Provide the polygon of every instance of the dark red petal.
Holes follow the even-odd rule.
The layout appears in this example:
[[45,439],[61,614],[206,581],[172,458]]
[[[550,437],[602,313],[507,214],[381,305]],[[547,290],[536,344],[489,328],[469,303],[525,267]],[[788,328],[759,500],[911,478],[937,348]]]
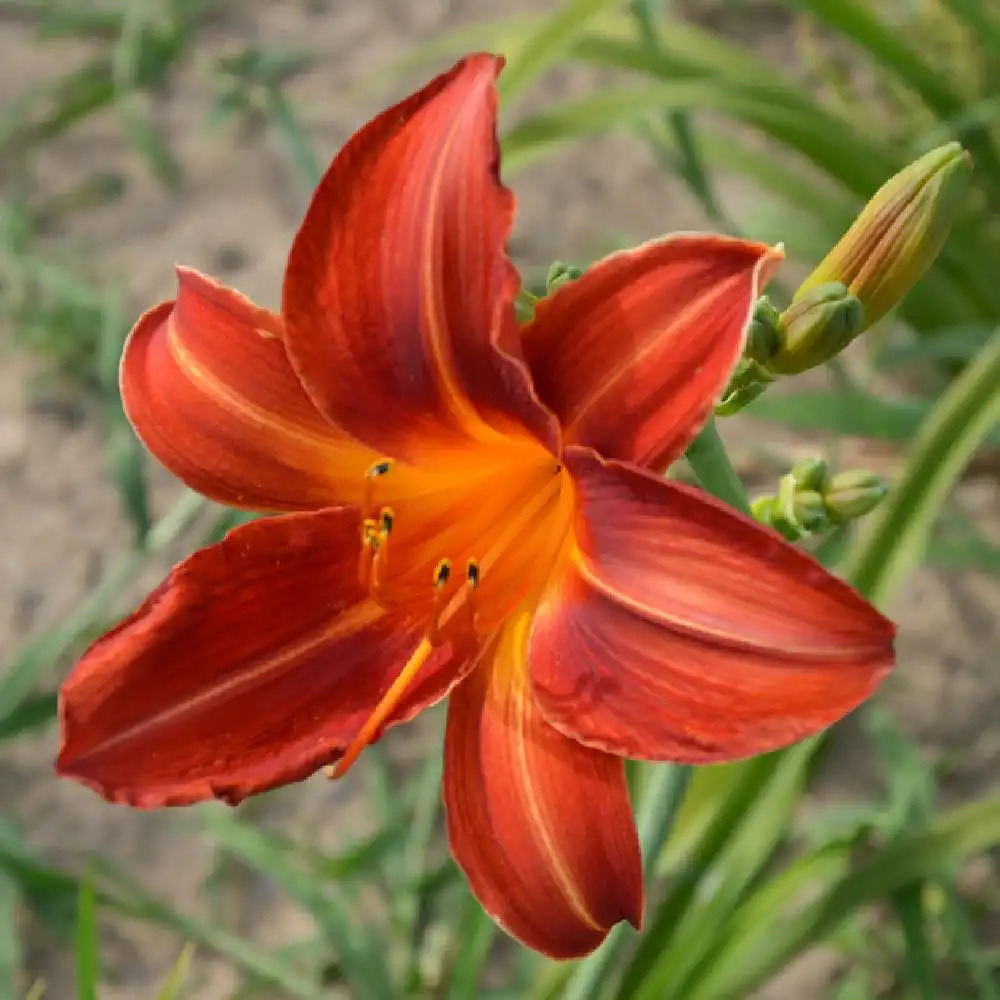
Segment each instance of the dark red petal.
[[514,197],[499,184],[495,78],[503,61],[475,54],[363,127],[337,156],[317,190],[292,249],[285,280],[283,303],[288,349],[295,368],[316,404],[337,425],[386,455],[417,461],[425,460],[429,452],[494,438],[498,432],[533,433],[554,450],[558,446],[555,423],[534,398],[525,366],[496,347],[508,328],[517,281],[504,251],[514,212]]
[[[338,756],[370,714],[420,640],[426,621],[389,616],[362,592],[357,581],[359,519],[353,509],[341,508],[258,520],[234,531],[221,543],[199,551],[179,565],[136,613],[89,648],[65,682],[59,699],[63,741],[56,769],[113,800],[144,807],[183,804],[214,797],[234,803],[256,792],[303,778]],[[461,674],[465,661],[446,646],[432,654],[387,725],[402,721],[443,696]]]
[[530,619],[509,623],[501,635],[493,661],[474,671],[453,691],[449,706],[445,750],[444,796],[451,850],[484,908],[506,931],[530,947],[557,959],[584,955],[599,945],[614,924],[624,919],[639,927],[642,918],[643,890],[640,853],[621,760],[584,747],[560,734],[543,720],[534,704],[524,662],[524,639]]
[[553,725],[595,747],[635,757],[695,763],[736,759],[778,748],[819,731],[850,711],[870,695],[892,666],[894,626],[844,582],[828,574],[816,561],[768,530],[701,493],[617,463],[605,464],[582,448],[565,456],[578,488],[577,548],[561,580],[546,597],[531,635],[529,661],[539,706]]
[[310,509],[360,499],[364,485],[364,472],[377,457],[338,431],[315,409],[288,363],[283,345],[280,319],[233,290],[190,269],[178,268],[178,298],[145,312],[129,335],[121,365],[120,380],[125,410],[141,440],[164,465],[193,489],[220,502],[243,508],[282,510]]
[[682,453],[712,411],[742,353],[746,330],[755,300],[781,256],[780,251],[760,244],[716,236],[678,235],[608,257],[539,303],[534,321],[522,331],[523,347],[540,400],[558,416],[565,442],[592,446],[602,455],[662,469]]

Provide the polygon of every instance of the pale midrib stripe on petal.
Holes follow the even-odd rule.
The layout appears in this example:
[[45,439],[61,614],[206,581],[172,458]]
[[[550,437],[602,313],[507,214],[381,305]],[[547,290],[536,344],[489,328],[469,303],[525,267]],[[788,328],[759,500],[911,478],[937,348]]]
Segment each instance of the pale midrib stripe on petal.
[[[699,298],[685,309],[673,315],[670,322],[663,326],[655,336],[647,338],[643,346],[611,368],[605,377],[575,409],[571,409],[562,422],[564,432],[568,437],[574,428],[579,425],[591,410],[616,387],[618,383],[646,359],[651,354],[663,346],[663,342],[673,336],[672,330],[691,322],[700,313],[708,311],[709,307],[714,306],[717,299],[724,298],[732,294],[729,285],[731,278],[717,283],[714,293]],[[656,291],[652,287],[646,294],[651,297]]]
[[158,713],[148,716],[132,727],[119,731],[85,754],[87,758],[98,756],[135,736],[156,728],[187,712],[201,708],[217,699],[251,685],[267,673],[311,652],[320,646],[348,633],[378,621],[386,612],[372,601],[365,601],[338,616],[329,624],[259,663],[251,670],[241,672],[228,680],[202,690],[191,697]]
[[825,647],[811,645],[775,647],[672,615],[664,609],[645,604],[605,583],[593,568],[593,564],[577,546],[572,556],[574,566],[584,582],[596,592],[614,603],[631,611],[642,618],[678,633],[700,639],[706,639],[721,646],[789,660],[802,658],[834,662],[867,658],[881,650],[881,646],[871,643],[847,645],[841,638]]
[[270,411],[256,405],[224,383],[201,364],[182,342],[172,315],[167,326],[168,347],[181,369],[209,396],[221,403],[224,407],[235,411],[251,422],[311,446],[331,452],[339,446],[352,444],[346,438],[342,438],[335,427],[331,424],[331,435],[327,437],[286,421]]
[[[524,778],[525,800],[541,845],[549,860],[550,867],[568,903],[584,923],[601,933],[607,929],[590,912],[549,833],[539,806],[528,760],[524,735],[525,706],[527,699],[532,696],[529,689],[513,697],[517,715],[511,734],[516,743],[518,760]],[[507,627],[512,629],[513,637],[511,641],[518,661],[513,668],[517,676],[508,678],[508,683],[515,685],[530,685],[530,679],[521,653],[526,648],[528,631],[532,615],[525,613]]]
[[[428,344],[436,369],[446,390],[444,402],[457,422],[471,431],[476,438],[485,441],[502,439],[506,436],[485,421],[468,397],[453,368],[454,354],[449,343],[442,310],[436,273],[437,258],[434,252],[439,233],[437,206],[442,195],[443,177],[459,128],[463,123],[464,116],[477,110],[476,101],[469,99],[455,118],[443,140],[438,162],[430,180],[427,201],[428,218],[432,221],[425,231],[423,262],[423,289],[426,299],[423,303],[428,325]],[[471,335],[476,336],[481,331],[473,331]]]

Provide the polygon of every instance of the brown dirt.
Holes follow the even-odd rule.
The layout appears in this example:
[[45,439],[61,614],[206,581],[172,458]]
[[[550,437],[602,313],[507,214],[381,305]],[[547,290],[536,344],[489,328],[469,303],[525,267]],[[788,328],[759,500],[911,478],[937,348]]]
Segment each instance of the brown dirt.
[[[497,15],[491,0],[368,0],[364,3],[243,2],[228,4],[154,108],[185,170],[184,186],[178,195],[165,191],[123,141],[114,115],[105,115],[53,143],[40,162],[35,182],[41,191],[57,190],[97,169],[121,171],[129,185],[122,200],[76,217],[55,238],[86,255],[96,279],[122,285],[136,310],[172,292],[171,264],[178,260],[221,276],[265,304],[275,305],[286,248],[308,197],[272,133],[208,129],[204,67],[210,58],[246,40],[314,51],[320,58],[290,89],[318,150],[327,156],[371,113],[407,86],[391,76],[360,93],[351,85],[457,24]],[[104,470],[99,428],[88,415],[40,404],[25,388],[30,363],[18,357],[0,367],[0,533],[6,570],[0,579],[0,655],[7,659],[32,633],[60,621],[129,545],[129,531]],[[962,799],[994,783],[1000,755],[1000,587],[974,574],[922,571],[916,574],[890,608],[900,622],[900,670],[881,696],[931,756],[955,751],[957,760],[943,788],[946,801]],[[56,734],[6,745],[0,767],[0,799],[39,850],[62,862],[77,859],[93,848],[113,856],[151,888],[189,912],[204,912],[203,881],[213,858],[192,811],[147,815],[107,806],[85,790],[55,779],[50,766]],[[521,208],[514,250],[520,265],[539,268],[555,257],[585,258],[599,253],[618,237],[632,242],[671,228],[696,228],[703,222],[697,210],[636,142],[617,136],[589,142],[522,173],[515,182]],[[109,1000],[152,997],[176,951],[177,939],[132,925],[117,925],[105,948],[104,972]],[[0,21],[0,101],[85,57],[87,45],[33,42],[23,23]],[[312,828],[334,814],[340,827],[362,828],[356,775],[340,786],[318,779],[268,798],[263,810],[294,829]],[[840,803],[868,793],[876,783],[870,759],[852,739],[837,741],[817,791],[823,802]],[[306,927],[302,916],[272,898],[243,913],[240,930],[268,943],[291,940]],[[72,968],[66,952],[40,933],[30,934],[30,974],[44,974],[53,998],[72,996]],[[769,449],[791,456],[816,446],[805,439],[740,422],[727,431],[744,464],[759,467],[757,440],[766,435]],[[818,996],[833,966],[821,957],[795,969],[761,996],[773,1000]],[[191,995],[208,1000],[227,995],[236,980],[222,962],[200,961]],[[985,479],[962,487],[962,503],[986,513],[999,510],[997,483]],[[165,474],[156,476],[157,505],[165,509],[178,488]],[[564,94],[582,82],[578,74],[561,76],[538,95]],[[747,189],[735,183],[725,190],[737,216],[747,208]],[[541,0],[507,2],[510,13],[542,7]],[[149,586],[169,565],[165,559],[142,581]]]

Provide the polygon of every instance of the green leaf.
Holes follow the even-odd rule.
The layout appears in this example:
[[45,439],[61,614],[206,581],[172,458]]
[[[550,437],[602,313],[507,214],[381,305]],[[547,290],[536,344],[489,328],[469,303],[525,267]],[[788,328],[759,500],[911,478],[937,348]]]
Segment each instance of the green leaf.
[[102,622],[125,590],[138,575],[150,557],[180,536],[206,506],[206,500],[192,493],[185,492],[175,505],[149,532],[144,551],[131,553],[118,563],[78,607],[58,626],[44,631],[28,644],[0,677],[0,731],[18,725],[11,719],[30,697],[38,681]]
[[78,897],[75,945],[77,1000],[97,1000],[99,977],[99,948],[96,918],[96,903],[93,883],[88,875],[81,880]]
[[359,926],[352,918],[338,885],[320,883],[301,862],[294,847],[227,811],[208,809],[203,812],[205,828],[221,849],[268,876],[293,900],[311,914],[327,941],[335,949],[338,962],[356,1000],[393,1000],[395,992],[391,984],[385,960],[384,949],[374,932]]
[[0,1000],[15,1000],[14,984],[21,971],[23,952],[18,927],[18,909],[21,901],[18,883],[7,873],[0,869]]
[[920,879],[958,865],[970,856],[1000,844],[1000,795],[996,794],[944,814],[924,833],[895,840],[853,865],[847,872],[827,883],[820,892],[776,918],[761,906],[764,896],[751,897],[736,920],[724,929],[727,944],[695,989],[685,995],[685,1000],[737,1000],[749,994],[811,945],[821,940],[849,915]]
[[[744,411],[748,415],[789,425],[804,430],[827,431],[840,436],[857,436],[902,442],[912,441],[922,422],[931,413],[932,404],[914,399],[885,399],[864,393],[853,394],[849,397],[840,391],[816,390],[805,392],[778,392],[766,393],[752,402]],[[995,430],[985,435],[984,443],[1000,446],[1000,431]]]
[[[873,6],[856,0],[793,0],[794,6],[810,12],[843,36],[851,39],[919,95],[926,105],[940,118],[948,118],[961,112],[966,100],[948,85],[949,75],[929,63],[916,51],[907,44],[899,30],[879,19]],[[979,127],[957,136],[970,148],[989,178],[1000,170],[1000,160],[989,133]]]
[[187,943],[180,953],[176,962],[168,974],[167,978],[158,993],[156,1000],[181,1000],[181,990],[188,975],[195,950],[193,945]]
[[1000,334],[999,330],[982,353],[949,387],[928,419],[922,424],[910,453],[903,477],[880,507],[865,522],[858,547],[848,566],[848,575],[860,590],[879,601],[895,590],[904,575],[923,558],[932,527],[947,496],[968,461],[1000,419]]
[[11,711],[0,719],[0,742],[12,739],[23,734],[47,725],[56,718],[58,698],[54,692],[45,692],[29,696]]
[[[264,951],[256,944],[231,935],[213,922],[185,916],[142,889],[103,858],[93,858],[90,871],[96,903],[127,916],[173,930],[184,938],[218,954],[252,977],[277,989],[280,995],[301,1000],[321,1000],[323,991],[286,962]],[[10,827],[0,824],[0,876],[5,875],[14,881],[26,901],[48,923],[55,917],[54,930],[61,936],[62,921],[58,914],[66,913],[73,919],[81,891],[82,879],[53,867],[36,856]]]
[[510,103],[543,72],[569,50],[574,42],[587,27],[592,20],[616,4],[618,0],[569,0],[534,30],[508,64],[499,81],[499,87],[502,99]]

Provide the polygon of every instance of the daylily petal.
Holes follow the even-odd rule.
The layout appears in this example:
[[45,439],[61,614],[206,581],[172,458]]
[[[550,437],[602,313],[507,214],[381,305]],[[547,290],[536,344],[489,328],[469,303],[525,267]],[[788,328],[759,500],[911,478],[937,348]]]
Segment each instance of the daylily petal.
[[[389,616],[362,592],[357,577],[359,518],[352,508],[341,508],[258,520],[236,530],[220,543],[200,551],[178,565],[136,613],[89,648],[61,690],[62,746],[57,766],[60,773],[78,779],[111,800],[146,807],[183,804],[214,797],[234,803],[253,793],[303,778],[337,757],[366,720],[420,640],[426,622],[408,619],[401,611]],[[385,726],[401,722],[445,695],[462,674],[468,659],[444,645],[430,656]]]
[[640,853],[621,760],[582,746],[557,732],[542,719],[534,703],[524,661],[524,645],[531,618],[524,616],[509,623],[500,635],[493,662],[474,671],[453,691],[449,704],[445,748],[444,794],[451,851],[484,908],[506,931],[529,946],[552,957],[568,958],[586,954],[598,945],[617,921],[627,920],[638,927],[642,919],[643,893]]
[[753,304],[781,257],[780,250],[755,243],[711,235],[677,235],[609,256],[538,304],[534,320],[522,330],[523,347],[539,398],[559,417],[565,443],[590,445],[602,455],[662,469],[679,456],[710,414],[740,357]]
[[547,720],[591,746],[635,757],[696,763],[734,759],[772,750],[814,733],[840,718],[869,696],[892,666],[894,626],[845,583],[829,574],[817,562],[770,531],[699,492],[615,462],[605,464],[585,449],[574,448],[565,458],[577,486],[581,507],[576,527],[577,547],[560,582],[551,589],[536,617],[528,656],[537,700]]
[[281,319],[234,291],[192,269],[178,268],[178,299],[152,308],[139,319],[127,342],[121,364],[121,392],[126,412],[142,442],[166,467],[196,491],[228,505],[250,509],[297,510],[356,501],[364,488],[364,472],[377,457],[331,426],[312,404],[289,365],[283,346]]
[[283,307],[289,355],[309,394],[331,420],[375,449],[397,458],[426,462],[429,452],[527,429],[554,451],[558,444],[556,423],[534,398],[525,366],[497,346],[510,327],[517,278],[504,252],[514,212],[514,196],[499,184],[495,78],[503,61],[476,54],[363,127],[342,150],[319,185],[291,251],[284,287]]

